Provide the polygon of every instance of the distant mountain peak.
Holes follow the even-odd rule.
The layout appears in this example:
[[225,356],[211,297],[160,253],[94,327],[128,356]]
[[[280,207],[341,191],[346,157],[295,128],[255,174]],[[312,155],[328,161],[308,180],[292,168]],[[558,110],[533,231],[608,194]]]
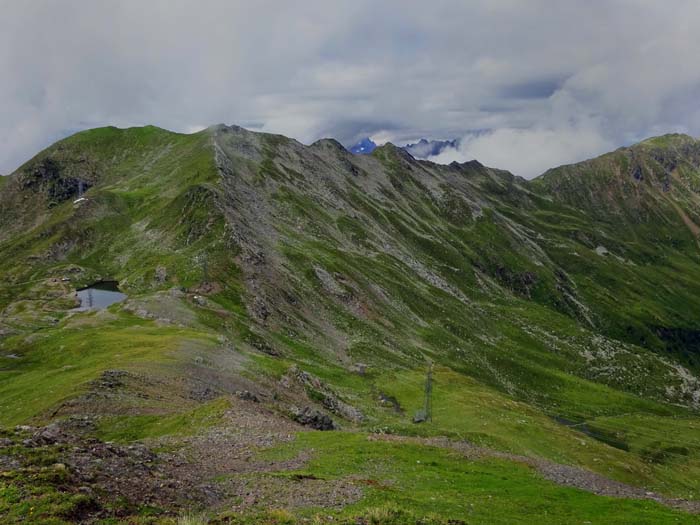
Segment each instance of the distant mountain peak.
[[[425,138],[421,138],[417,142],[404,145],[399,147],[409,153],[415,158],[420,159],[426,159],[430,157],[438,155],[448,148],[456,148],[460,145],[458,139],[448,140],[429,140]],[[371,138],[367,137],[362,139],[348,149],[351,153],[358,154],[371,154],[378,146]]]
[[369,154],[376,149],[377,145],[371,138],[367,137],[362,139],[349,149],[350,152],[356,154]]
[[418,142],[406,144],[403,148],[407,151],[414,157],[420,159],[424,159],[438,155],[448,148],[456,148],[460,145],[458,139],[448,140],[428,140],[422,137]]

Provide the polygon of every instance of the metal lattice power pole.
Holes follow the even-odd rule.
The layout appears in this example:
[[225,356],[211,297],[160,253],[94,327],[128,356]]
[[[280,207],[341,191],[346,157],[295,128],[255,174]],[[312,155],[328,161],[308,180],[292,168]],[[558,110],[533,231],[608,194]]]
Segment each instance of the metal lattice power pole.
[[424,401],[423,408],[417,412],[413,419],[413,423],[422,423],[428,421],[432,421],[432,368],[433,366],[431,361],[428,367],[424,389]]
[[430,363],[426,378],[425,388],[425,392],[424,411],[426,421],[432,421],[432,363]]
[[204,284],[205,283],[209,282],[209,275],[208,260],[207,253],[205,252],[196,256],[196,260],[199,264],[201,268],[203,280]]
[[209,275],[208,258],[206,253],[203,254],[202,265],[204,280],[205,282],[209,282]]

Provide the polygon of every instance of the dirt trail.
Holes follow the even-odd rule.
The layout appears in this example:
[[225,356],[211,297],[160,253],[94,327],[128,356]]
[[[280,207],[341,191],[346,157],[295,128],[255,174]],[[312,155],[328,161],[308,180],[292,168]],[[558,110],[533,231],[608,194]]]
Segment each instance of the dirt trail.
[[[62,490],[92,495],[98,505],[90,508],[75,522],[92,523],[101,518],[127,515],[144,503],[176,513],[180,510],[201,507],[219,511],[243,511],[249,509],[314,507],[339,508],[359,500],[364,493],[362,479],[318,479],[311,475],[294,475],[293,471],[302,469],[311,457],[310,452],[302,452],[295,457],[274,458],[260,452],[292,440],[303,427],[259,403],[234,397],[222,422],[193,436],[167,437],[126,445],[102,442],[90,437],[94,430],[94,422],[88,418],[72,418],[41,428],[24,427],[0,441],[0,449],[21,443],[27,448],[54,449],[57,453],[57,461],[70,471],[70,481]],[[613,480],[582,468],[559,464],[547,460],[502,452],[442,437],[424,438],[391,435],[369,434],[368,440],[412,443],[449,449],[473,460],[491,457],[519,462],[534,468],[545,478],[559,485],[578,488],[598,495],[654,501],[691,513],[700,513],[700,502],[670,498]],[[5,470],[32,468],[9,456],[6,465],[0,465]],[[117,501],[123,501],[118,510],[113,504]]]
[[[71,417],[44,427],[18,427],[0,438],[0,472],[31,473],[45,466],[31,463],[38,453],[49,457],[54,463],[48,468],[66,474],[58,489],[65,494],[81,494],[91,497],[93,501],[72,518],[75,523],[92,524],[108,518],[125,518],[138,512],[140,506],[147,505],[175,515],[184,510],[203,508],[220,511],[241,511],[249,509],[318,507],[339,508],[362,498],[362,485],[352,480],[328,480],[290,473],[301,468],[309,459],[309,454],[302,453],[293,458],[265,459],[261,451],[291,441],[303,427],[257,403],[233,397],[222,423],[191,436],[174,436],[142,441],[126,445],[102,441],[93,437],[97,421],[88,417]],[[19,447],[24,452],[20,455],[4,453]]]
[[315,506],[338,508],[358,500],[362,495],[361,487],[348,480],[323,480],[308,476],[285,475],[285,471],[299,470],[311,458],[307,452],[290,459],[273,460],[261,458],[260,451],[294,439],[295,433],[305,428],[254,402],[233,399],[233,407],[226,412],[224,423],[192,437],[180,438],[164,438],[150,445],[175,450],[161,455],[165,468],[174,482],[193,488],[210,508],[240,511],[250,507],[271,508],[277,507],[288,508]]
[[572,487],[603,496],[650,500],[691,513],[700,514],[700,501],[666,497],[642,488],[620,482],[580,467],[559,464],[542,458],[536,458],[503,452],[477,446],[465,441],[453,441],[446,438],[421,438],[391,435],[373,435],[368,438],[374,440],[409,442],[453,450],[466,457],[476,459],[488,457],[500,458],[523,463],[535,469],[546,479],[562,486]]
[[[181,449],[166,461],[172,467],[172,476],[190,486],[198,486],[200,492],[212,494],[209,504],[219,505],[237,500],[236,509],[269,504],[292,507],[315,505],[339,507],[361,498],[361,488],[348,480],[318,480],[311,478],[282,477],[275,473],[299,469],[311,458],[307,452],[292,459],[274,461],[260,460],[259,451],[293,439],[295,432],[300,431],[302,427],[254,403],[238,401],[227,414],[224,424],[199,435],[174,441]],[[455,441],[445,438],[419,438],[402,436],[371,434],[367,439],[411,442],[453,450],[468,458],[495,457],[525,464],[537,470],[544,478],[562,486],[572,487],[603,496],[650,500],[689,512],[700,513],[700,502],[666,497],[650,491],[614,480],[583,468],[560,464],[544,459],[512,454],[474,445],[465,441]],[[167,445],[168,440],[162,440],[160,445]]]

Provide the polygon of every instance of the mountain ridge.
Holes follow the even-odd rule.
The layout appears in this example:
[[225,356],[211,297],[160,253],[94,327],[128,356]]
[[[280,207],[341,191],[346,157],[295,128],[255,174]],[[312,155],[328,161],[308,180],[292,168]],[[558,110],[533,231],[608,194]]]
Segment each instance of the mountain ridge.
[[[655,182],[676,169],[682,181],[665,193],[652,180],[639,199],[643,210],[658,203],[658,213],[639,216],[623,196],[640,185],[626,183],[610,197],[617,207],[596,206],[606,195],[597,180],[637,180],[625,152],[555,170],[541,180],[529,181],[473,161],[443,165],[415,159],[403,149],[387,143],[368,155],[351,155],[334,139],[322,139],[308,146],[280,135],[262,134],[234,126],[216,125],[189,136],[155,128],[101,128],[76,134],[38,153],[0,185],[0,349],[1,426],[86,424],[74,439],[124,440],[159,450],[163,439],[192,449],[200,464],[182,458],[183,471],[159,456],[169,475],[190,489],[206,482],[220,487],[217,505],[246,494],[220,480],[244,468],[237,463],[219,471],[202,458],[218,450],[236,451],[244,437],[282,447],[288,438],[258,436],[268,428],[289,428],[302,455],[316,449],[322,455],[305,467],[346,495],[354,472],[330,477],[334,448],[370,455],[386,447],[374,435],[397,434],[392,462],[413,450],[423,458],[432,439],[466,441],[505,453],[568,464],[693,505],[700,472],[700,448],[693,436],[700,407],[700,258],[696,237],[672,204],[695,221],[694,180],[700,181],[694,144],[661,152],[658,141],[639,147],[635,160]],[[74,312],[74,290],[101,280],[116,280],[128,299],[98,312]],[[390,497],[422,516],[423,499],[408,488],[414,479],[401,474]],[[427,363],[433,367],[434,421],[411,423],[423,407]],[[266,476],[248,472],[253,493],[266,502]],[[575,174],[584,173],[590,199],[573,198]],[[140,508],[142,497],[110,484],[110,490]],[[445,504],[440,519],[466,518],[456,505]],[[654,502],[645,502],[639,512],[672,517]],[[500,499],[511,521],[523,507]],[[589,509],[603,509],[605,499],[590,495]],[[115,502],[100,494],[93,502],[104,510]],[[293,467],[273,462],[283,480]],[[69,454],[63,460],[73,470],[79,459]],[[507,460],[505,479],[519,476]],[[317,437],[312,429],[343,429]],[[161,502],[172,513],[183,503]],[[406,445],[412,435],[429,441]],[[436,459],[442,477],[450,468]],[[189,429],[188,419],[208,422]],[[386,472],[372,473],[384,484]]]
[[[83,135],[101,131],[112,131],[125,132],[143,130],[156,130],[176,136],[198,135],[204,133],[211,133],[221,129],[236,129],[257,135],[282,138],[302,144],[295,139],[279,134],[250,130],[241,126],[218,123],[207,127],[199,131],[191,133],[183,133],[152,125],[136,126],[121,128],[111,125],[79,131],[62,139],[40,151],[37,155],[3,177],[11,175],[20,170],[28,163],[44,152],[61,144],[65,141],[79,137]],[[597,158],[628,150],[645,146],[663,145],[668,147],[668,140],[675,139],[687,144],[696,144],[700,139],[684,133],[671,132],[666,134],[651,136],[627,146],[622,146],[610,152],[585,160],[553,167],[529,180],[533,181],[539,179],[549,172],[555,170],[584,163]],[[429,141],[425,138],[416,143],[403,146],[398,146],[389,141],[385,143],[408,152],[405,148],[423,142],[429,143],[433,142],[450,143],[456,141]],[[335,139],[330,137],[316,139],[312,145],[318,142],[331,141],[352,154],[353,152],[345,148]],[[427,162],[435,163],[428,159],[415,159]],[[479,162],[477,158],[466,162]]]

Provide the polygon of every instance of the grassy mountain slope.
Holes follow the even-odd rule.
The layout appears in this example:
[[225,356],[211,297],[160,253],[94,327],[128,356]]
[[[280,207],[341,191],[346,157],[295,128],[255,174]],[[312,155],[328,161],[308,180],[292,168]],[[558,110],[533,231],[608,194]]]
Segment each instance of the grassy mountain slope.
[[[34,504],[49,519],[114,517],[165,522],[183,507],[204,505],[221,520],[293,520],[333,505],[332,498],[278,505],[295,509],[290,515],[256,514],[272,484],[322,484],[347,488],[347,500],[337,504],[337,519],[413,520],[428,513],[430,498],[437,498],[434,520],[460,519],[478,523],[512,522],[522,516],[552,523],[569,522],[574,506],[585,517],[613,522],[693,522],[691,514],[661,506],[658,501],[688,509],[697,497],[700,466],[697,420],[700,397],[697,302],[699,266],[695,208],[700,146],[688,137],[662,137],[577,165],[558,168],[531,183],[475,162],[442,166],[416,160],[390,144],[367,156],[353,156],[332,139],[305,146],[288,138],[219,125],[189,136],[154,128],[105,128],[79,133],[43,151],[0,185],[0,404],[0,425],[80,425],[79,437],[121,442],[141,441],[154,449],[187,450],[192,472],[162,456],[159,463],[193,495],[161,500],[150,518],[145,487],[139,496],[109,484],[121,503],[102,493],[99,479],[88,504],[77,502],[71,483],[31,478],[35,445],[24,450],[9,431],[10,449],[26,463],[0,490],[0,513],[19,521],[34,500],[32,488],[44,483],[54,499]],[[244,447],[273,458],[273,472],[247,474],[259,502],[250,502],[225,481],[245,468],[205,469],[208,446],[233,451],[232,436],[256,438]],[[130,298],[101,312],[74,313],[73,289],[101,279],[116,279]],[[302,432],[290,446],[257,434],[259,424],[325,426],[330,422],[348,432]],[[595,488],[550,474],[563,466],[580,468],[573,477],[584,480],[590,471],[629,488]],[[427,363],[433,365],[433,420],[420,425],[410,421],[421,407]],[[63,437],[38,448],[63,460],[74,478],[77,460],[62,449]],[[466,440],[488,457],[459,459],[443,447]],[[555,484],[648,499],[647,491],[658,493],[657,501],[612,500]],[[459,490],[447,498],[438,479],[452,477]],[[203,482],[218,484],[217,495],[194,497]],[[506,497],[527,478],[537,492]],[[413,460],[430,462],[430,473],[416,477]],[[434,476],[434,488],[418,494],[414,484]],[[293,468],[288,455],[314,460]],[[339,449],[358,461],[340,466]],[[241,434],[224,432],[228,424],[251,429]],[[399,435],[390,446],[373,435]],[[230,506],[240,505],[242,514],[232,518]]]
[[595,290],[589,301],[598,307],[606,320],[604,329],[618,338],[657,349],[664,348],[681,356],[683,361],[697,364],[699,346],[696,317],[698,291],[695,270],[698,260],[698,246],[700,202],[697,194],[700,182],[700,142],[684,135],[669,135],[647,140],[628,148],[623,148],[593,160],[550,170],[531,184],[538,190],[545,193],[558,202],[572,207],[595,219],[595,231],[575,233],[585,244],[603,254],[603,258],[627,264],[593,265],[585,268],[587,275],[604,286],[605,290]]

